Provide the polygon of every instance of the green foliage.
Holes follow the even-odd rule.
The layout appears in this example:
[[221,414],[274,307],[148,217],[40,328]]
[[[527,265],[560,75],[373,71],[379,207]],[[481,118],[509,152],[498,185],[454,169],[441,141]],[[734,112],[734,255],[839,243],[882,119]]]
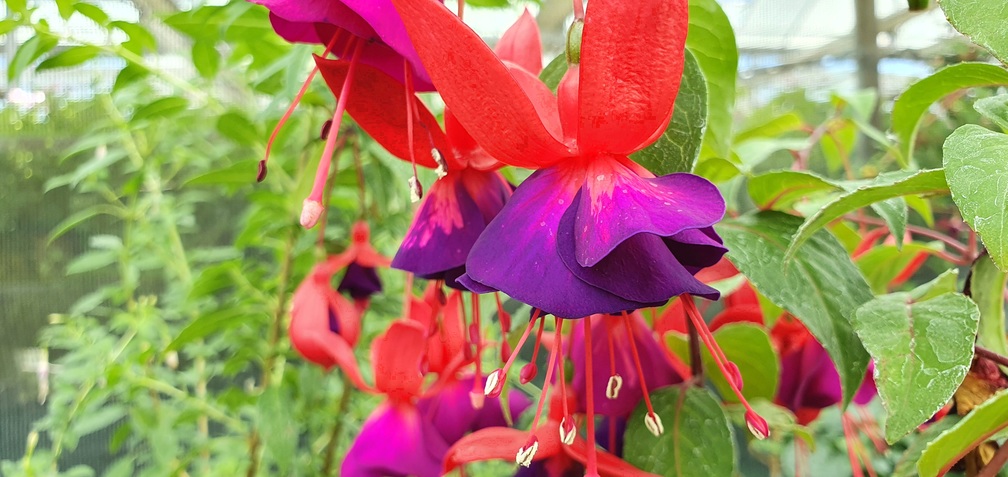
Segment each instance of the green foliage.
[[713,0],[690,0],[689,5],[689,14],[690,22],[686,45],[696,58],[701,71],[707,82],[707,129],[705,133],[701,153],[701,158],[727,158],[729,153],[730,140],[735,99],[735,85],[737,72],[738,54],[733,31],[727,17],[717,2]]
[[[714,331],[713,336],[725,352],[726,357],[737,365],[745,384],[742,390],[743,396],[750,401],[760,399],[771,401],[776,393],[780,371],[779,363],[766,330],[753,324],[738,323],[727,325]],[[704,368],[719,393],[727,403],[739,401],[731,390],[725,378],[721,375],[709,350],[705,348],[701,355]],[[689,344],[686,336],[670,333],[666,335],[666,343],[671,351],[686,363],[690,364]]]
[[991,131],[976,125],[964,125],[955,131],[946,141],[944,147],[945,172],[953,199],[960,210],[963,218],[980,236],[995,263],[1003,270],[1008,270],[1008,236],[1004,232],[1008,216],[1008,211],[1005,207],[1008,191],[1003,185],[1008,178],[1008,135]]
[[1005,333],[1005,320],[1004,291],[1008,281],[1008,274],[998,269],[989,256],[984,255],[978,258],[973,265],[969,283],[969,289],[972,300],[977,304],[980,315],[977,337],[977,343],[1001,355],[1008,355],[1008,340]]
[[996,0],[941,0],[941,7],[949,21],[955,28],[967,36],[975,43],[987,49],[996,57],[1004,63],[1008,63],[1008,27],[1004,21],[1008,15],[1008,9],[1003,2]]
[[845,405],[851,399],[863,380],[869,357],[851,327],[850,318],[855,309],[871,299],[873,295],[863,277],[839,243],[828,232],[820,231],[813,235],[805,246],[797,250],[790,261],[784,257],[801,219],[776,212],[763,212],[723,222],[717,228],[729,249],[728,257],[759,291],[775,304],[800,318],[833,359],[840,374]]
[[1002,391],[975,408],[965,417],[949,429],[943,432],[926,446],[917,464],[917,469],[921,477],[936,477],[944,474],[961,458],[969,451],[1001,430],[1008,426],[1008,392]]
[[625,437],[628,442],[648,442],[649,445],[627,446],[624,457],[630,463],[643,470],[664,476],[698,476],[731,475],[736,468],[736,457],[733,442],[733,433],[727,418],[718,401],[707,391],[700,387],[665,387],[651,394],[655,413],[659,415],[666,430],[661,436],[656,437],[644,426],[644,417],[647,411],[643,405],[638,406],[628,420]]

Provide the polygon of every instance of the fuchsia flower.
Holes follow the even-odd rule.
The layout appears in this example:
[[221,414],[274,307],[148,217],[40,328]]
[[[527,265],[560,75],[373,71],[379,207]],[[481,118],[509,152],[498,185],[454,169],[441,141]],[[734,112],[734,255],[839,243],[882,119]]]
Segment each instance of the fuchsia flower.
[[[429,91],[433,89],[427,75],[419,61],[399,17],[389,0],[250,0],[268,7],[275,31],[289,41],[316,43],[327,45],[323,57],[334,55],[348,62],[345,79],[337,89],[338,101],[328,129],[333,133],[325,135],[326,142],[311,192],[304,202],[300,222],[306,228],[314,227],[324,211],[323,197],[343,114],[347,107],[358,65],[367,65],[373,69],[396,79],[399,93],[385,98],[401,98],[400,104],[408,104],[407,98],[412,98],[415,90]],[[268,157],[279,130],[290,116],[318,70],[316,66],[312,71],[294,100],[275,128],[267,144],[265,156],[260,162],[257,180],[262,181],[266,175]],[[423,151],[430,151],[429,142],[424,142]],[[361,78],[367,86],[366,78]]]
[[[373,341],[372,352],[376,389],[386,395],[386,400],[368,418],[343,461],[341,475],[347,477],[398,476],[437,477],[441,475],[442,461],[450,445],[462,438],[466,433],[486,427],[507,425],[500,401],[491,400],[476,409],[470,401],[469,392],[473,385],[472,378],[455,379],[454,374],[443,374],[427,392],[423,391],[424,375],[422,369],[428,345],[427,337],[428,331],[420,322],[400,319],[392,323],[383,335]],[[508,402],[510,415],[517,416],[528,406],[528,400],[515,393]]]
[[[360,66],[357,73],[361,79],[366,78],[361,86],[371,100],[348,104],[348,112],[367,133],[394,155],[425,167],[436,168],[440,177],[427,193],[393,262],[394,267],[414,273],[423,278],[443,280],[450,286],[461,288],[454,280],[464,273],[466,259],[473,245],[488,223],[495,217],[511,194],[512,188],[496,170],[503,165],[478,146],[449,110],[445,110],[445,129],[444,133],[422,102],[413,96],[408,103],[393,98],[399,86],[392,77]],[[541,70],[541,46],[538,28],[527,11],[503,36],[497,47],[499,54],[513,69],[535,74]],[[334,91],[344,83],[349,67],[347,61],[317,58],[316,62],[323,76]],[[406,146],[411,142],[410,135],[428,144],[428,150],[434,150],[433,159]],[[412,114],[414,121],[406,120]]]
[[716,263],[725,250],[711,226],[723,216],[725,203],[715,186],[705,179],[687,173],[656,178],[627,157],[655,141],[668,125],[681,76],[687,21],[686,1],[591,2],[585,17],[579,63],[572,64],[559,87],[558,97],[536,78],[504,65],[475,33],[437,3],[429,0],[393,0],[420,55],[447,105],[474,139],[492,156],[505,163],[539,170],[524,182],[476,242],[468,258],[462,283],[473,289],[495,289],[556,316],[578,318],[596,313],[617,313],[662,303],[683,292],[716,299],[718,293],[692,277],[695,270]]

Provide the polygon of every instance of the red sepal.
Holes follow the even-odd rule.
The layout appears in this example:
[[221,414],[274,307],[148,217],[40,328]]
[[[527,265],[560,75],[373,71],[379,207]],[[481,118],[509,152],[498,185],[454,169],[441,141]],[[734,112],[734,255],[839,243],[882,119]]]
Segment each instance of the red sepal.
[[419,395],[423,380],[421,365],[426,349],[426,331],[420,323],[401,319],[392,322],[384,334],[376,338],[372,344],[372,359],[375,377],[375,388],[384,393],[393,401],[407,401]]
[[531,73],[538,74],[542,69],[542,51],[540,34],[537,23],[526,8],[523,13],[513,25],[502,35],[494,50],[501,59],[517,65]]
[[[447,474],[462,465],[476,462],[492,460],[502,460],[514,462],[515,456],[518,450],[527,443],[529,436],[528,431],[502,427],[491,427],[479,430],[464,437],[449,448],[445,455],[443,472]],[[550,421],[541,426],[535,431],[539,446],[533,460],[540,460],[559,454],[561,446],[556,422]]]

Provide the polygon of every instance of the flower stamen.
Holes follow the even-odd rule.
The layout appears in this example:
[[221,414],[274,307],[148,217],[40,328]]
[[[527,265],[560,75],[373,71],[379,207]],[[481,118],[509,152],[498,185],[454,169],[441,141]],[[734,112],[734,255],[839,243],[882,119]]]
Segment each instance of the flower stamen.
[[506,375],[528,337],[535,322],[539,317],[541,310],[535,309],[528,325],[527,326],[516,347],[502,368],[496,370],[489,374],[484,390],[485,395],[489,397],[496,397],[500,395],[504,384]]
[[526,384],[532,380],[537,375],[538,369],[536,364],[542,336],[544,329],[545,320],[540,320],[532,355],[530,361],[521,369],[520,376],[520,381],[522,384]]
[[479,391],[479,384],[482,380],[482,348],[481,325],[479,301],[479,295],[475,293],[471,295],[471,312],[473,319],[469,329],[469,335],[470,341],[474,343],[476,349],[475,354],[475,378],[473,382],[473,388],[470,394],[471,400],[475,409],[482,409],[485,394]]
[[414,104],[415,96],[412,78],[412,71],[408,62],[404,59],[403,63],[404,69],[406,105],[406,114],[408,151],[413,174],[408,181],[410,192],[411,201],[414,203],[418,202],[423,196],[423,188],[419,181],[418,176],[414,146]]
[[583,318],[585,346],[585,361],[586,403],[587,416],[586,420],[587,440],[586,477],[597,477],[598,475],[595,427],[593,375],[592,362],[591,321],[591,316]]
[[630,344],[631,352],[641,386],[646,407],[648,412],[645,416],[645,424],[649,431],[656,436],[660,436],[664,431],[662,424],[660,419],[653,409],[648,390],[647,385],[636,344],[636,340],[634,336],[632,326],[629,315],[624,311],[622,315],[624,324]]

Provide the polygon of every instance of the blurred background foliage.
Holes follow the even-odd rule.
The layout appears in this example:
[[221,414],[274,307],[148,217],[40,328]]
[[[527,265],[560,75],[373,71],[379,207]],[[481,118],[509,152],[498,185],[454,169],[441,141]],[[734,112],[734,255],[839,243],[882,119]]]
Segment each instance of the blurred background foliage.
[[[377,400],[358,393],[342,407],[343,382],[294,357],[283,335],[289,295],[319,256],[316,233],[301,231],[296,219],[323,146],[318,134],[332,107],[331,94],[317,80],[275,144],[268,180],[255,185],[255,163],[262,156],[266,138],[309,71],[310,47],[289,45],[273,35],[265,10],[242,1],[214,4],[168,1],[6,0],[3,20],[4,98],[0,103],[0,382],[0,475],[318,475],[342,453]],[[798,39],[804,30],[769,24],[774,12],[756,9],[758,1],[725,0],[722,5],[736,24],[741,56],[735,130],[785,141],[807,141],[810,131],[825,126],[828,138],[809,150],[808,166],[825,174],[871,177],[888,166],[884,146],[867,140],[859,123],[885,132],[894,94],[907,83],[944,65],[978,59],[986,53],[942,32],[920,49],[887,49],[882,56],[914,60],[913,67],[877,82],[867,93],[854,82],[821,80],[841,74],[831,68],[858,58],[853,28],[818,46],[784,41],[772,48],[752,41],[765,29]],[[352,221],[366,216],[377,249],[392,255],[413,213],[406,186],[409,170],[349,124],[338,162],[324,245],[332,253],[344,248]],[[922,168],[941,166],[941,142],[960,124],[985,122],[970,105],[992,91],[977,89],[946,98],[926,117],[917,138],[916,157]],[[516,5],[537,10],[549,56],[558,53],[570,2],[519,3],[513,0],[470,0],[469,4],[494,8],[473,13],[491,41],[513,20]],[[382,272],[387,292],[375,298],[364,322],[364,344],[400,311],[403,276]],[[811,465],[844,458],[840,429],[827,429]],[[795,159],[787,147],[778,147],[759,163],[759,171],[787,167]],[[897,43],[899,27],[933,11],[890,20],[888,46]],[[748,476],[768,472],[756,454],[744,458]],[[952,219],[951,202],[934,206],[937,216]],[[743,193],[738,195],[735,210],[753,207]],[[891,469],[898,463],[880,457],[877,469]],[[787,451],[767,445],[766,452],[787,459]],[[843,76],[853,79],[857,71],[841,65]],[[807,0],[806,14],[822,2]],[[853,10],[853,2],[828,2]]]

